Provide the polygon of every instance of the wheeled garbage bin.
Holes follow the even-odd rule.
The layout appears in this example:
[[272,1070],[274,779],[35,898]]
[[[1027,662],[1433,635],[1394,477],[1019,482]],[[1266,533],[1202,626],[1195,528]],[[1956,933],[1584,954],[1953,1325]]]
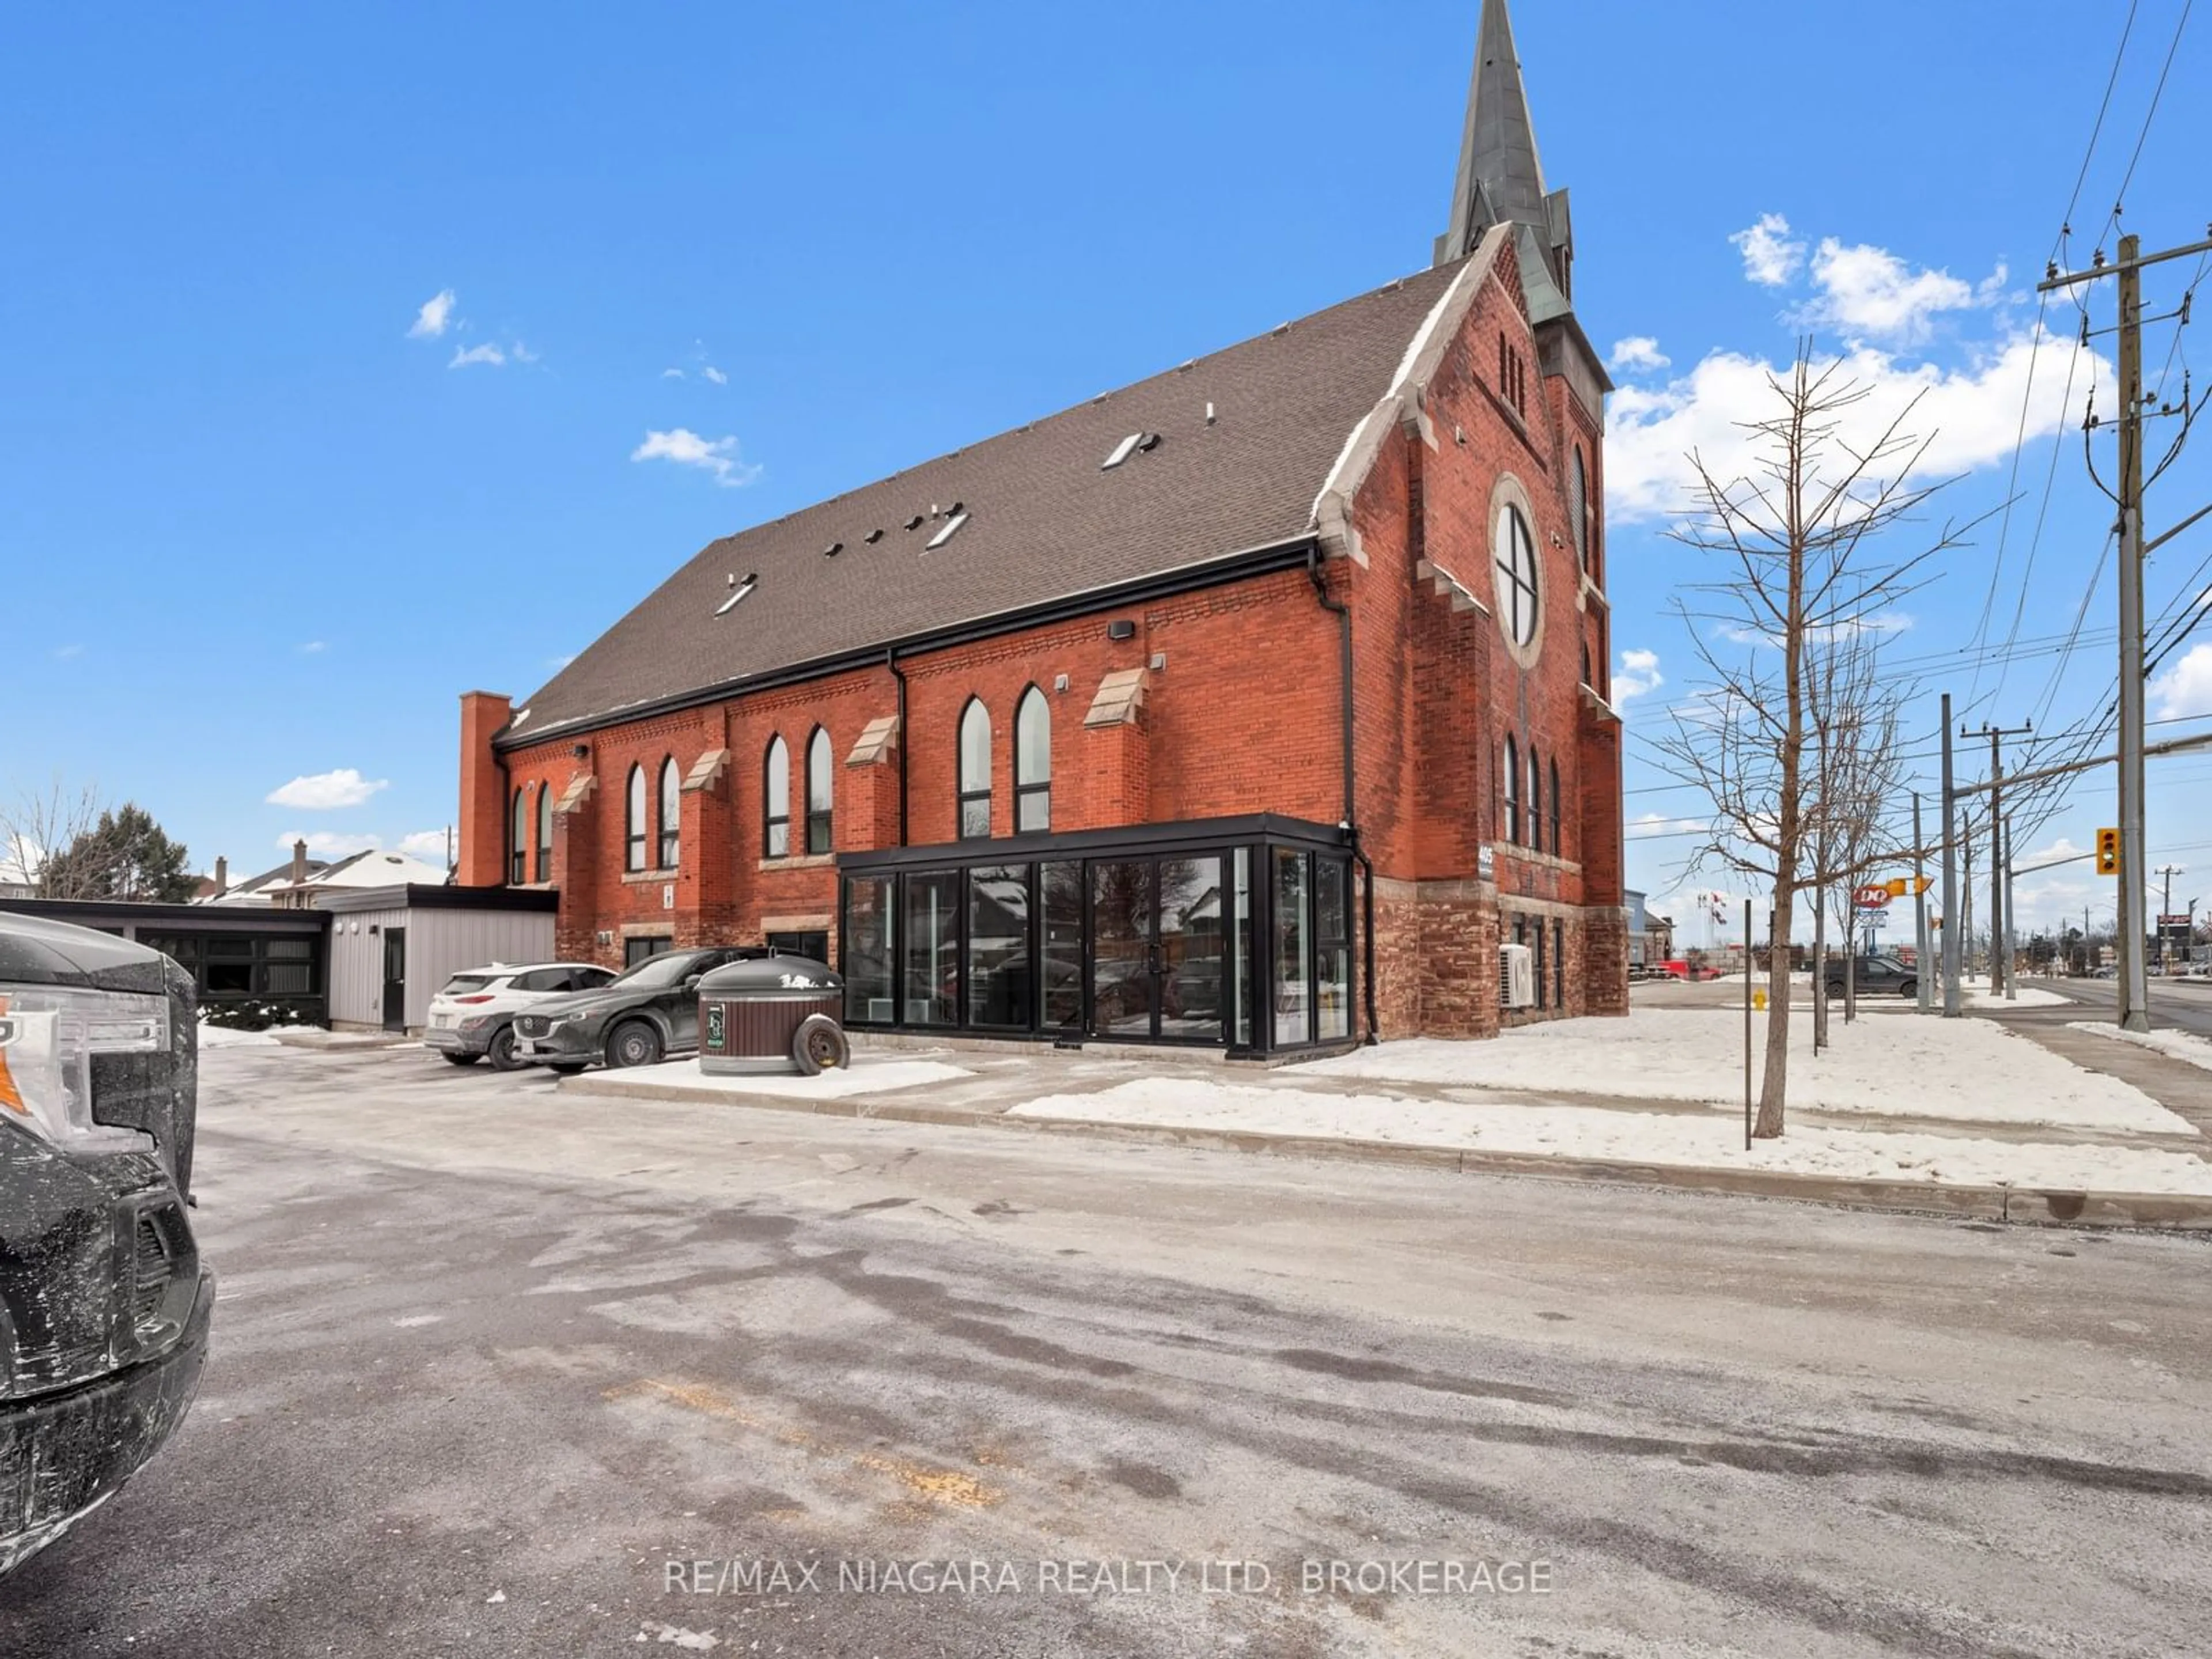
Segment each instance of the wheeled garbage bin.
[[701,1072],[709,1074],[817,1073],[850,1064],[849,1043],[842,1025],[842,977],[819,961],[773,951],[734,962],[705,975],[698,987]]

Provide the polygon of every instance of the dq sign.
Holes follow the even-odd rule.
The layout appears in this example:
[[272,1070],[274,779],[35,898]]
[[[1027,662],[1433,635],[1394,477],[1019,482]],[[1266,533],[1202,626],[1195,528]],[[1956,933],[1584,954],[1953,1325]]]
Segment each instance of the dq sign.
[[1854,902],[1858,908],[1863,909],[1881,909],[1887,908],[1892,896],[1887,886],[1880,884],[1870,884],[1859,887],[1854,894]]

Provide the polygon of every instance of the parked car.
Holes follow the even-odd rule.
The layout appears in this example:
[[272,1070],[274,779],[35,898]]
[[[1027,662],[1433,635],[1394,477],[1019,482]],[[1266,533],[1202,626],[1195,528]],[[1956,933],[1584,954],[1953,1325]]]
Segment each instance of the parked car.
[[[1854,992],[1863,994],[1893,991],[1905,997],[1917,996],[1918,976],[1916,968],[1892,956],[1859,957],[1851,977]],[[1839,997],[1846,994],[1846,966],[1843,958],[1832,958],[1826,964],[1826,988],[1830,997]]]
[[423,1042],[459,1066],[488,1057],[494,1070],[507,1071],[523,1064],[514,1054],[514,1018],[519,1012],[556,995],[604,988],[616,978],[615,971],[592,964],[565,963],[513,966],[497,963],[455,974],[431,1000]]
[[196,1103],[197,1030],[192,978],[166,957],[137,944],[74,926],[0,913],[0,1578],[57,1539],[143,1467],[183,1420],[197,1390],[207,1346],[216,1289],[187,1221]]
[[714,947],[665,952],[635,965],[601,988],[550,997],[514,1018],[514,1056],[520,1062],[546,1066],[561,1072],[575,1072],[594,1063],[625,1067],[653,1065],[665,1058],[696,1051],[698,1043],[696,983],[707,972],[733,960],[767,954],[765,947]]

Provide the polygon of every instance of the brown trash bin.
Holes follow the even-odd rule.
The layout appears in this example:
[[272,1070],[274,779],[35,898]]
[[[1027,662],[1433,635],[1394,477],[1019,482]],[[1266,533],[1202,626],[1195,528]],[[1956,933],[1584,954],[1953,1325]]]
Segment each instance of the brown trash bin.
[[[842,1061],[843,978],[821,962],[789,954],[765,952],[726,965],[706,975],[699,985],[699,1067],[703,1073],[722,1075],[811,1073]],[[835,1030],[834,1043],[822,1035],[820,1025],[811,1027],[809,1065],[794,1050],[801,1026],[814,1019],[826,1019]]]

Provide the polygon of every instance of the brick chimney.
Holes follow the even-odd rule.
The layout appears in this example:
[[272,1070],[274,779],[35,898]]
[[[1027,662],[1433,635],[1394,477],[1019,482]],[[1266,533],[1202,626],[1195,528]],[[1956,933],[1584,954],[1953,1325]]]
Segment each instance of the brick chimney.
[[308,875],[307,843],[304,839],[295,839],[291,872],[291,883],[296,886],[305,883]]
[[461,694],[460,791],[456,884],[465,887],[503,886],[507,879],[507,785],[491,741],[509,723],[512,701],[506,696],[478,690]]
[[228,891],[228,878],[227,858],[220,854],[216,861],[213,875],[214,896],[221,897]]

